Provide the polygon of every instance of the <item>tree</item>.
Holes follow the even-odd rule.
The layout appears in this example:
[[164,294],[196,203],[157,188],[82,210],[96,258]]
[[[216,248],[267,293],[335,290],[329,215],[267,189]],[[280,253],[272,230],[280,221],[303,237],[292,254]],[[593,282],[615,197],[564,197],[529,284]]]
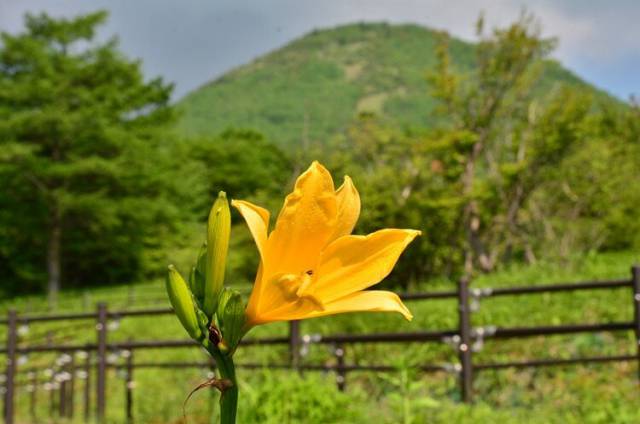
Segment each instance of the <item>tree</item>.
[[[103,282],[132,278],[140,268],[145,249],[158,243],[154,235],[160,232],[163,224],[175,219],[184,189],[177,184],[189,184],[189,178],[175,178],[169,144],[164,133],[173,120],[174,113],[169,103],[172,86],[158,78],[145,82],[140,62],[127,59],[120,53],[115,39],[102,43],[95,41],[96,30],[108,17],[104,11],[69,19],[53,19],[44,14],[26,16],[24,33],[14,35],[3,33],[0,60],[0,178],[2,184],[0,226],[4,232],[0,250],[3,272],[18,281],[36,286],[43,276],[42,260],[46,258],[46,275],[48,292],[53,305],[62,281],[77,281],[89,278]],[[197,191],[199,186],[192,181],[191,190]]]
[[264,135],[254,130],[242,129],[228,129],[214,136],[205,136],[195,137],[183,140],[183,146],[189,159],[202,165],[208,187],[210,203],[216,198],[219,190],[224,189],[230,198],[245,198],[249,196],[254,196],[259,192],[264,192],[276,198],[280,197],[284,185],[291,179],[293,168],[290,158],[274,144],[267,140]]
[[[531,210],[537,229],[536,239],[543,243],[545,251],[564,256],[576,251],[620,250],[637,249],[640,245],[640,221],[638,217],[640,169],[637,162],[640,155],[640,108],[632,101],[628,104],[611,99],[607,102],[599,102],[596,109],[581,126],[581,136],[583,140],[571,155],[564,158],[555,168],[548,169],[549,176],[545,179],[544,188],[534,195],[532,202],[536,205]],[[563,110],[572,103],[570,99],[561,99],[560,103]]]
[[[391,125],[383,118],[368,113],[361,115],[341,134],[330,140],[313,153],[313,157],[319,158],[329,166],[334,176],[347,174],[352,177],[361,197],[364,206],[355,233],[366,233],[387,227],[417,228],[423,231],[424,235],[413,242],[394,271],[389,281],[393,284],[408,286],[413,282],[438,275],[451,275],[456,273],[460,260],[459,247],[461,243],[460,234],[456,226],[457,212],[462,206],[459,179],[462,168],[457,157],[449,154],[451,144],[458,143],[463,144],[468,143],[463,134],[449,133],[438,138],[429,131],[413,132],[403,131]],[[341,183],[336,177],[337,186]],[[448,154],[442,154],[443,148]]]
[[[446,117],[447,130],[466,134],[465,139],[471,139],[471,143],[454,145],[451,153],[462,156],[464,169],[460,176],[461,191],[465,203],[458,221],[465,232],[464,263],[465,274],[471,275],[477,268],[486,271],[493,269],[499,256],[498,238],[505,236],[505,231],[497,231],[492,223],[496,218],[504,218],[504,227],[513,233],[516,218],[524,201],[524,173],[529,173],[527,191],[531,191],[536,180],[532,170],[544,164],[545,149],[536,150],[526,145],[535,139],[516,136],[527,132],[526,127],[531,109],[536,82],[542,70],[543,60],[553,48],[554,41],[541,38],[538,29],[532,16],[524,14],[519,20],[505,29],[496,29],[489,36],[485,36],[483,17],[478,20],[477,33],[481,40],[476,49],[475,67],[468,75],[456,72],[451,63],[448,48],[448,37],[444,34],[437,55],[439,64],[430,76],[434,96],[442,103],[438,111]],[[563,145],[556,153],[569,151]],[[532,152],[540,154],[540,158],[531,157]]]

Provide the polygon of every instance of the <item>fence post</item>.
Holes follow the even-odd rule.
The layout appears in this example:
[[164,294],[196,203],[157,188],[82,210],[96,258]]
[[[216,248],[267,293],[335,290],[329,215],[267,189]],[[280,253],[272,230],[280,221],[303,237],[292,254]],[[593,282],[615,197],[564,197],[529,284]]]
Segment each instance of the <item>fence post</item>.
[[87,348],[87,354],[85,360],[84,368],[85,374],[84,399],[84,422],[88,424],[90,417],[90,411],[91,389],[91,351]]
[[291,368],[298,369],[300,364],[300,321],[289,321],[289,348]]
[[52,376],[49,383],[50,384],[49,389],[50,387],[49,394],[49,402],[50,416],[54,418],[55,412],[55,405],[56,407],[55,398],[55,394],[56,396],[55,389],[55,382],[53,374]]
[[469,281],[466,276],[459,280],[458,289],[459,328],[460,342],[458,346],[459,356],[461,367],[460,379],[462,399],[465,403],[469,403],[473,401],[473,371],[471,345],[471,324],[469,302]]
[[59,416],[62,418],[66,417],[67,413],[67,384],[66,377],[67,367],[66,362],[60,369],[59,377],[63,377],[59,379],[60,388],[59,391]]
[[8,313],[7,353],[6,366],[5,399],[4,405],[5,419],[5,424],[14,424],[14,406],[15,384],[15,378],[17,363],[16,357],[17,351],[17,311],[11,308]]
[[631,267],[632,281],[633,294],[634,306],[634,330],[636,338],[636,353],[638,360],[638,377],[640,382],[640,265],[635,265]]
[[337,361],[336,368],[337,375],[336,376],[336,380],[337,386],[339,391],[343,392],[345,391],[346,383],[345,355],[344,346],[340,344],[336,346],[334,352]]
[[75,367],[75,352],[72,352],[70,360],[68,366],[70,378],[68,386],[68,402],[67,417],[72,419],[74,417],[75,407]]
[[30,395],[30,416],[33,422],[37,422],[37,418],[36,414],[37,408],[37,391],[38,387],[37,372],[34,371],[29,374],[30,380],[30,390],[31,388]]
[[128,350],[129,354],[126,360],[126,375],[125,380],[126,402],[126,420],[127,424],[133,424],[134,420],[133,413],[133,396],[134,382],[133,377],[134,371],[133,354],[133,350]]
[[96,417],[98,423],[105,423],[106,391],[106,377],[107,355],[107,307],[105,303],[102,302],[98,304],[97,322],[96,326],[97,332],[97,373],[96,396]]

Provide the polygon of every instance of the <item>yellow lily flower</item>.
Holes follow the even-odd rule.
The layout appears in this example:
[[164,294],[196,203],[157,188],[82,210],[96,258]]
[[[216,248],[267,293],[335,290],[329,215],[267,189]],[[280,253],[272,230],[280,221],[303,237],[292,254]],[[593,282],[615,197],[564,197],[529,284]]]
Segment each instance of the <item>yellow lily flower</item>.
[[297,320],[347,312],[368,311],[392,311],[401,313],[407,320],[412,320],[412,315],[396,294],[388,291],[369,291],[365,290],[381,281],[390,273],[402,252],[421,231],[406,229],[382,229],[366,236],[350,235],[360,214],[360,197],[350,178],[346,175],[343,184],[336,192],[330,173],[318,162],[314,162],[297,180],[293,192],[287,196],[273,231],[269,234],[269,211],[246,201],[235,200],[231,203],[243,216],[255,241],[261,257],[261,263],[246,310],[247,328],[260,324],[277,321]]

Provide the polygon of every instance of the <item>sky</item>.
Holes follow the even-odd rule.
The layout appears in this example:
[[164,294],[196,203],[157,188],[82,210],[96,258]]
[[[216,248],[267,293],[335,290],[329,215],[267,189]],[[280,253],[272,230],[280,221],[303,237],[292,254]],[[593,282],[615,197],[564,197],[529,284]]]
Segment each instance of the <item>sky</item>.
[[448,31],[453,35],[468,41],[474,41],[474,23],[480,13],[484,12],[487,24],[504,26],[515,20],[524,8],[538,16],[544,35],[558,37],[559,45],[553,56],[584,79],[623,99],[640,92],[640,0],[529,0],[220,0],[0,0],[0,31],[14,33],[23,29],[23,15],[27,12],[45,11],[54,16],[70,16],[106,8],[110,13],[110,19],[100,33],[101,38],[118,35],[122,49],[128,56],[143,59],[145,73],[150,77],[159,75],[176,84],[175,99],[214,78],[313,30],[347,23],[366,21],[419,24]]

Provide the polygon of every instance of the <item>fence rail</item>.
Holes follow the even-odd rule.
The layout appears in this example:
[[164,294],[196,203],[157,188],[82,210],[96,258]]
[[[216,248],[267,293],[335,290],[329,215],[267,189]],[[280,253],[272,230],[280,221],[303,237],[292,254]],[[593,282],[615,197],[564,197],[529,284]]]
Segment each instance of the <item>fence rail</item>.
[[[405,294],[400,297],[407,301],[442,299],[458,299],[458,327],[446,330],[387,333],[312,335],[301,335],[300,322],[290,322],[288,336],[263,338],[252,338],[241,341],[243,345],[280,345],[289,347],[289,362],[284,364],[240,363],[238,367],[283,369],[336,372],[336,385],[341,390],[345,390],[347,374],[355,371],[392,372],[398,368],[383,364],[348,364],[345,360],[345,346],[366,343],[447,343],[455,348],[459,361],[454,364],[425,364],[418,367],[422,372],[448,372],[457,374],[463,401],[472,403],[474,396],[473,381],[475,372],[513,368],[561,366],[590,363],[637,361],[640,380],[640,266],[632,266],[630,279],[544,285],[491,288],[470,288],[467,280],[461,280],[456,291]],[[181,348],[192,348],[198,345],[190,340],[148,340],[108,341],[108,320],[154,316],[174,313],[170,308],[139,309],[110,311],[105,303],[98,303],[96,312],[68,313],[53,315],[20,315],[13,309],[0,323],[7,326],[7,341],[0,354],[6,355],[6,367],[2,387],[4,395],[4,419],[7,424],[15,423],[16,387],[26,387],[30,393],[30,412],[35,422],[38,386],[49,392],[50,413],[71,418],[75,410],[76,379],[84,380],[83,392],[83,410],[85,421],[91,417],[91,390],[95,391],[95,418],[103,424],[106,410],[107,369],[116,369],[125,371],[125,415],[129,423],[133,422],[133,393],[135,369],[152,368],[199,368],[212,370],[216,364],[212,362],[135,362],[135,352],[148,349]],[[630,287],[632,295],[633,321],[619,322],[522,327],[472,326],[472,303],[484,298],[585,290],[607,290]],[[535,358],[519,361],[477,363],[473,362],[474,344],[485,339],[503,339],[568,334],[626,331],[634,331],[636,341],[635,354],[570,358]],[[95,343],[20,345],[18,326],[36,322],[66,322],[78,320],[95,321],[96,339]],[[66,359],[47,368],[33,368],[19,369],[18,356],[29,353],[63,353]],[[300,350],[314,344],[332,345],[335,365],[303,363]],[[125,352],[125,364],[112,363],[108,356],[114,352]],[[39,381],[37,374],[46,369],[52,375],[47,379]],[[81,364],[76,358],[85,359]]]

